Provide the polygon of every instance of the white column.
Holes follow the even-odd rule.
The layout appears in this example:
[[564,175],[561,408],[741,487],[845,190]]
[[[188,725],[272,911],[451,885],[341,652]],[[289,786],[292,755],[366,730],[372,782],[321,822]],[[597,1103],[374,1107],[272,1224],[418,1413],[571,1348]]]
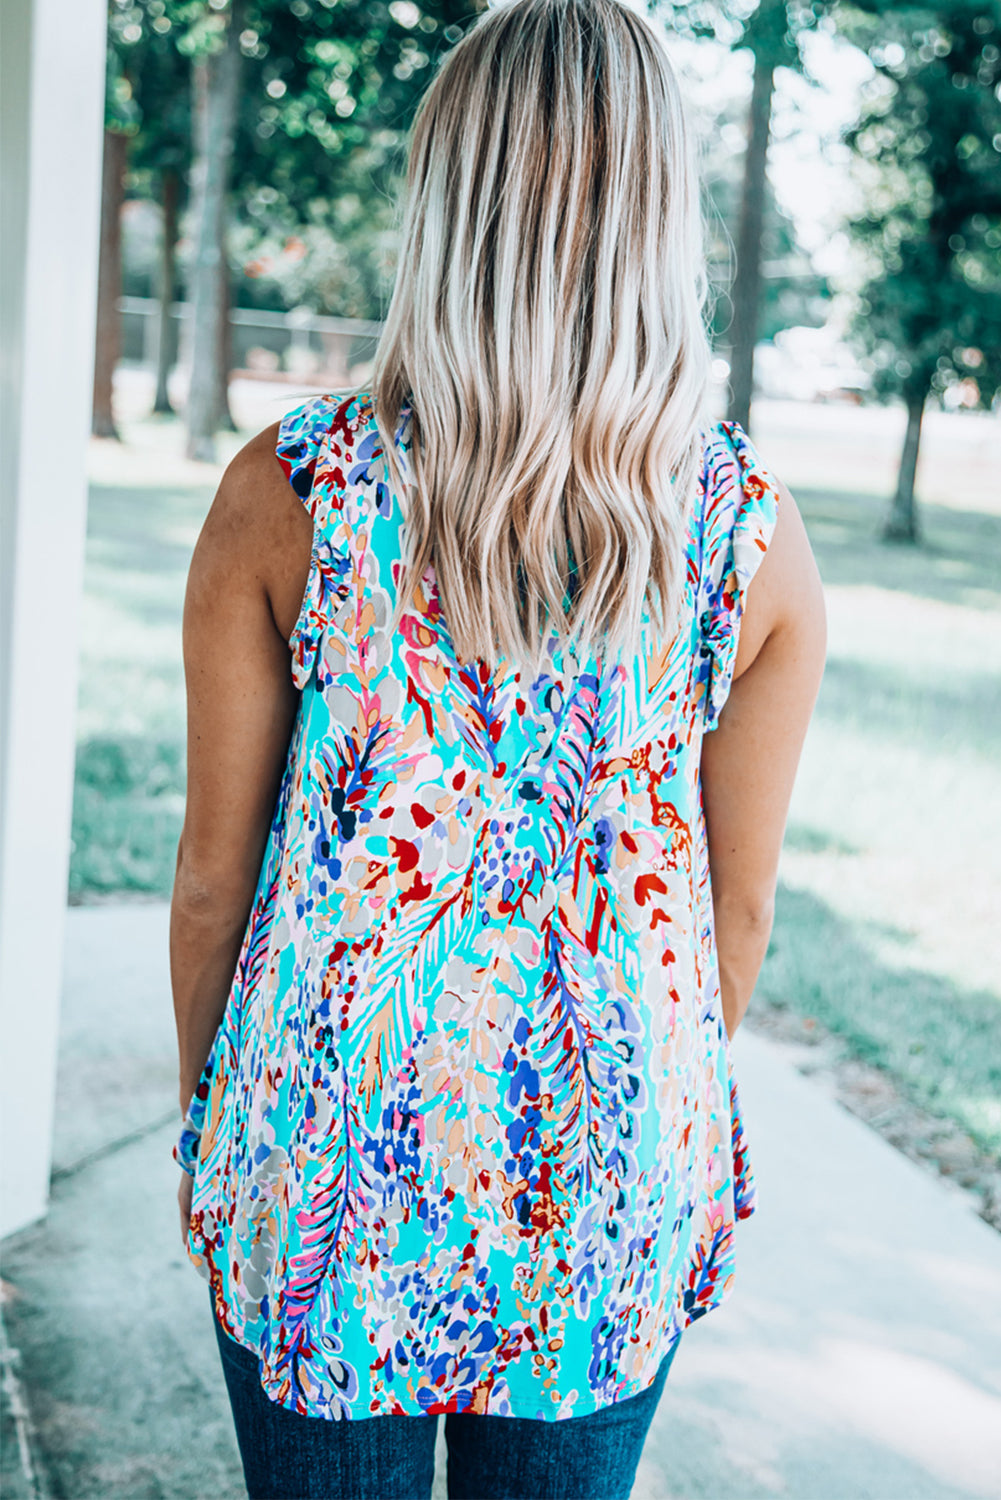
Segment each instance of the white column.
[[0,214],[3,261],[0,277],[0,886],[0,1233],[8,1233],[44,1215],[48,1196],[74,759],[78,630],[86,515],[86,461],[92,389],[105,63],[105,0],[0,0]]

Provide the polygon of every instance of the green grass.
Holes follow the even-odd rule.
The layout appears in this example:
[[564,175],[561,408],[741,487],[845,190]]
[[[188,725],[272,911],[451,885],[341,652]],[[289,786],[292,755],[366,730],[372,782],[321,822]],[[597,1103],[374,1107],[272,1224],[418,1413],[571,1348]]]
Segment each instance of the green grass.
[[[981,428],[940,425],[929,443],[927,492],[950,503],[924,506],[925,542],[920,548],[889,547],[876,540],[884,500],[866,490],[870,454],[882,440],[870,413],[858,422],[859,443],[844,443],[855,417],[836,414],[801,408],[795,432],[782,413],[762,412],[761,451],[793,488],[805,516],[826,586],[830,626],[829,663],[795,790],[783,858],[774,936],[753,1005],[775,1004],[813,1016],[844,1038],[856,1054],[886,1070],[914,1100],[958,1122],[986,1149],[1001,1156],[1001,871],[1001,800],[997,772],[1001,742],[1001,507],[985,488]],[[103,449],[101,481],[91,492],[70,899],[86,902],[116,894],[168,895],[183,806],[183,691],[179,621],[188,558],[215,484],[215,472],[164,458],[174,435],[138,424],[128,462]],[[822,487],[851,460],[851,493]],[[966,462],[967,432],[981,445]]]
[[169,895],[184,806],[184,745],[179,739],[94,736],[78,743],[72,831],[73,847],[69,883],[70,901],[122,893]]
[[848,1042],[853,1055],[888,1072],[910,1097],[930,1110],[957,1121],[985,1150],[997,1155],[1001,1138],[1001,1007],[996,991],[965,989],[938,974],[909,965],[880,962],[879,939],[887,936],[878,923],[855,923],[842,920],[829,903],[783,882],[779,888],[775,928],[754,1005],[763,999],[814,1018]]
[[875,539],[882,504],[872,499],[800,487],[796,490],[825,582],[830,622],[829,660],[795,791],[783,856],[775,930],[754,1002],[784,1005],[814,1017],[848,1041],[854,1054],[886,1070],[915,1101],[960,1123],[985,1149],[1001,1155],[1001,955],[998,951],[1001,808],[997,771],[1001,731],[1001,516],[940,506],[924,508],[926,543],[919,548],[885,546]]
[[214,475],[166,484],[137,484],[129,468],[121,483],[92,484],[90,492],[78,718],[78,732],[69,892],[71,902],[86,902],[116,894],[169,896],[184,805],[184,695],[180,629],[185,581],[191,551],[214,488]]

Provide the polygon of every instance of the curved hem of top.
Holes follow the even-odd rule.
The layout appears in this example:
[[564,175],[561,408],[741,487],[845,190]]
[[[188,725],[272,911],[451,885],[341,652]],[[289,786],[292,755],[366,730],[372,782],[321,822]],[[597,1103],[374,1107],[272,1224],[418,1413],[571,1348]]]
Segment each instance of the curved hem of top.
[[[523,1400],[510,1400],[506,1410],[478,1412],[467,1409],[430,1411],[411,1398],[406,1402],[398,1401],[394,1408],[366,1412],[361,1416],[339,1419],[353,1421],[386,1416],[485,1416],[550,1423],[571,1421],[575,1418],[592,1415],[643,1394],[655,1383],[659,1369],[659,1365],[646,1385],[603,1403],[590,1402],[585,1404],[576,1401],[566,1416],[561,1418],[557,1414],[566,1398],[552,1403],[552,1407],[541,1410],[537,1407],[529,1408],[529,1404]],[[300,1413],[294,1405],[275,1400],[273,1403],[295,1414],[316,1417],[318,1413]],[[672,1350],[668,1349],[663,1358],[667,1359]],[[321,1420],[339,1420],[321,1417]],[[267,1387],[262,1387],[267,1396]]]
[[[566,1422],[578,1417],[591,1415],[643,1394],[651,1388],[656,1381],[662,1365],[675,1352],[683,1332],[692,1324],[686,1322],[666,1348],[647,1382],[636,1389],[616,1395],[613,1400],[602,1402],[575,1402],[567,1416],[558,1418],[557,1413],[566,1400],[565,1396],[548,1407],[529,1409],[529,1403],[521,1398],[510,1400],[506,1411],[477,1412],[466,1409],[459,1411],[446,1410],[430,1411],[411,1396],[405,1401],[394,1398],[395,1408],[366,1412],[357,1416],[335,1418],[315,1412],[301,1412],[294,1400],[286,1401],[272,1396],[266,1384],[261,1382],[262,1391],[272,1404],[295,1415],[330,1421],[343,1420],[354,1421],[385,1416],[415,1416],[480,1415],[547,1422]],[[259,1351],[227,1335],[229,1339],[260,1361]]]

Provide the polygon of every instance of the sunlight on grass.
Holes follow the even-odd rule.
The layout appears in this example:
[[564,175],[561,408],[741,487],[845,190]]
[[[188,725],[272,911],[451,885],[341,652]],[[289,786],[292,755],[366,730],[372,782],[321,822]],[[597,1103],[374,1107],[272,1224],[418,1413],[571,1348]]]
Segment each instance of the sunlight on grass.
[[125,483],[91,484],[85,591],[82,620],[78,736],[69,893],[71,901],[93,900],[116,894],[169,896],[184,805],[184,691],[180,628],[185,580],[191,552],[215,486],[200,474],[184,483],[135,485],[135,454],[126,449],[117,459],[128,467]]
[[179,739],[166,741],[121,736],[113,738],[92,737],[78,746],[72,834],[74,849],[70,878],[70,897],[131,893],[169,894],[184,806],[184,743]]
[[946,505],[924,507],[925,546],[891,548],[876,541],[882,501],[812,489],[801,482],[795,491],[825,580],[830,633],[828,666],[795,789],[783,856],[775,932],[759,985],[759,997],[815,1017],[850,1042],[857,1056],[888,1070],[916,1101],[959,1122],[985,1148],[1001,1155],[1001,861],[1001,796],[997,782],[1001,725],[1001,496],[992,515],[981,494],[973,512]]

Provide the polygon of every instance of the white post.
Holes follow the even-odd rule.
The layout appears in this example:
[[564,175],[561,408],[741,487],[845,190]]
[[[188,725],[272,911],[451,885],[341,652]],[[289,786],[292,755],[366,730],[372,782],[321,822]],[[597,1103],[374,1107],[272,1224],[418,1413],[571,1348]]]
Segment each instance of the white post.
[[86,461],[92,395],[105,65],[106,3],[96,0],[2,0],[0,87],[0,176],[2,180],[3,268],[0,277],[0,350],[2,354],[0,485],[2,556],[0,563],[0,1041],[2,1061],[0,1233],[9,1233],[44,1215],[48,1199],[74,760],[78,631],[86,516]]

